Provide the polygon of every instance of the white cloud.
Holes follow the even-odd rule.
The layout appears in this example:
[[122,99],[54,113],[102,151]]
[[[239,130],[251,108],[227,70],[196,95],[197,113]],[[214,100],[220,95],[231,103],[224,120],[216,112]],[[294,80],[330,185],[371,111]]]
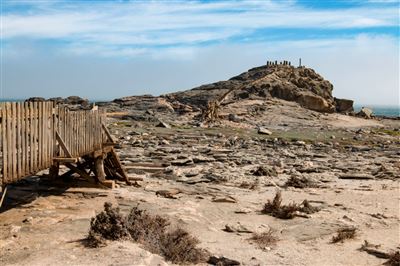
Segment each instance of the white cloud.
[[[15,38],[24,38],[62,40],[80,46],[87,45],[89,52],[91,46],[103,47],[104,54],[108,53],[111,45],[118,48],[122,45],[143,46],[150,50],[151,46],[170,45],[190,45],[206,42],[222,42],[230,38],[239,38],[255,30],[265,28],[273,29],[284,28],[345,29],[398,25],[398,11],[396,7],[365,7],[340,10],[315,10],[299,7],[292,2],[254,1],[226,1],[205,3],[195,2],[138,2],[122,4],[103,3],[81,4],[49,4],[49,2],[27,14],[21,14],[17,12],[10,12],[3,14],[2,38],[8,40]],[[126,49],[121,49],[121,56],[126,55]]]
[[[22,58],[8,56],[4,58],[4,96],[12,98],[35,96],[66,96],[74,94],[97,99],[111,99],[122,96],[147,93],[158,94],[191,88],[203,84],[227,79],[252,67],[265,64],[266,60],[291,60],[295,65],[300,56],[305,65],[313,68],[334,84],[334,96],[353,99],[360,104],[399,104],[399,55],[397,39],[386,36],[373,36],[363,34],[351,39],[287,41],[277,41],[268,43],[236,44],[223,44],[205,47],[196,46],[181,48],[176,47],[165,50],[152,50],[148,51],[126,50],[121,52],[126,55],[122,61],[111,56],[116,51],[110,50],[110,57],[105,58],[93,57],[86,57],[87,51],[71,56],[71,53],[53,55],[51,51],[43,49]],[[103,48],[92,47],[92,52],[96,53],[97,49],[103,52]],[[137,55],[131,58],[131,53]]]

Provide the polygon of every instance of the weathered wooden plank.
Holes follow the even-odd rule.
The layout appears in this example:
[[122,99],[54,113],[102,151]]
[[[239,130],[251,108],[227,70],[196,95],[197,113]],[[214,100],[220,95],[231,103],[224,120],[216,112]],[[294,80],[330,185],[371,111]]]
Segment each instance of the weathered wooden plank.
[[3,172],[2,185],[3,183],[5,184],[7,180],[8,174],[8,145],[7,126],[6,122],[8,119],[7,114],[7,110],[6,106],[7,106],[4,102],[2,105],[2,125],[1,123],[2,131],[2,147],[3,163],[2,165],[3,169],[2,174]]
[[78,159],[76,158],[68,158],[56,157],[58,158],[53,158],[53,161],[61,163],[77,163],[78,161]]
[[9,150],[12,154],[12,170],[11,181],[13,181],[16,179],[17,173],[17,167],[16,144],[16,108],[17,110],[16,103],[14,102],[12,103],[11,104],[11,128],[9,129],[11,133],[11,140],[12,144],[10,150]]
[[64,152],[65,155],[70,158],[73,157],[71,153],[65,143],[61,136],[60,136],[57,131],[56,133],[56,137],[58,142],[60,146]]
[[30,138],[29,142],[30,148],[30,161],[29,172],[32,173],[33,173],[34,169],[34,164],[35,150],[34,139],[35,135],[34,118],[34,107],[32,102],[29,103],[29,107],[30,115],[29,113],[30,119]]
[[27,102],[25,102],[24,105],[24,136],[23,134],[24,140],[24,164],[25,170],[24,175],[30,174],[29,173],[29,106]]
[[19,154],[20,152],[21,166],[21,175],[24,176],[25,176],[26,172],[25,165],[26,160],[25,159],[25,154],[26,150],[25,143],[25,108],[24,103],[21,103],[20,106],[20,141],[20,149]]

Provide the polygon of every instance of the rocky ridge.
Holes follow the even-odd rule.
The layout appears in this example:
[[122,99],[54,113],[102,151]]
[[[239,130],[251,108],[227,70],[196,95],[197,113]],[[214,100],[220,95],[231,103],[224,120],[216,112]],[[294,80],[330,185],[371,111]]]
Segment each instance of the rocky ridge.
[[286,64],[270,65],[270,64],[251,69],[226,81],[221,81],[194,88],[190,90],[168,94],[162,96],[171,101],[177,101],[191,106],[198,107],[206,106],[209,101],[219,97],[230,90],[233,92],[226,98],[226,103],[247,99],[268,99],[272,97],[299,103],[302,107],[316,111],[331,113],[337,111],[352,111],[352,101],[339,99],[335,100],[332,95],[333,85],[327,80],[310,68],[304,67],[296,67]]

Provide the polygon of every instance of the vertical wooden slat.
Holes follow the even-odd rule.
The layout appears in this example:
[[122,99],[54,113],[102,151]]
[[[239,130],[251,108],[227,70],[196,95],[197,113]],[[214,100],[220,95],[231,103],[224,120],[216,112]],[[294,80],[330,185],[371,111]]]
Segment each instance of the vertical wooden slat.
[[6,181],[9,182],[11,182],[13,177],[13,149],[12,147],[13,143],[12,136],[13,138],[12,123],[12,107],[11,103],[7,103],[6,107],[7,113],[7,122],[6,120],[7,126],[7,137],[8,141],[7,145],[8,155],[8,162],[7,166],[8,170],[8,176],[6,177]]
[[47,140],[48,138],[47,145],[47,164],[49,168],[52,164],[52,157],[53,159],[52,152],[52,142],[53,138],[52,129],[52,113],[51,102],[48,102],[47,105]]
[[34,110],[33,103],[31,102],[29,102],[30,118],[30,139],[29,143],[30,147],[30,163],[29,172],[32,173],[33,173],[34,169],[34,158],[35,154],[34,141],[34,135],[35,137],[34,131],[35,133],[34,126]]
[[43,164],[43,123],[43,102],[39,102],[38,105],[39,106],[38,111],[38,132],[39,130],[38,139],[38,151],[39,149],[38,156],[38,165],[39,169],[41,169]]
[[7,112],[7,107],[6,109],[7,104],[3,103],[5,104],[2,104],[2,134],[3,138],[2,139],[2,144],[3,154],[2,152],[3,158],[3,163],[2,168],[3,166],[3,182],[1,183],[5,184],[7,182],[8,172],[8,153],[7,155],[8,147],[7,128],[6,122],[8,117]]
[[25,102],[24,105],[24,111],[25,121],[24,119],[25,125],[25,130],[24,134],[25,144],[24,150],[25,148],[25,158],[24,156],[25,164],[25,175],[27,175],[30,173],[29,168],[29,106],[28,102]]
[[21,149],[20,153],[21,163],[21,176],[25,176],[26,172],[26,169],[25,164],[26,160],[25,156],[26,152],[25,141],[26,143],[25,132],[26,132],[25,125],[25,104],[23,103],[20,104],[20,108],[21,112],[20,113],[21,117],[20,121],[21,125]]
[[11,149],[9,150],[12,154],[12,170],[11,181],[15,181],[14,180],[16,177],[17,170],[16,153],[16,103],[14,102],[12,103],[11,104],[11,130],[10,128],[11,136],[11,143],[12,141]]

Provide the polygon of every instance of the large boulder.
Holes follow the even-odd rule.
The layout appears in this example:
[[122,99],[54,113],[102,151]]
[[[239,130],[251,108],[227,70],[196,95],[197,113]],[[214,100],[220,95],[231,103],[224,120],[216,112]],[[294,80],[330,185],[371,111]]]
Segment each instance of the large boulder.
[[362,107],[362,109],[357,113],[357,117],[358,116],[369,119],[372,118],[373,114],[373,113],[372,109],[364,107]]
[[353,112],[354,110],[353,105],[354,101],[353,100],[345,99],[334,98],[335,105],[336,107],[336,111],[339,112],[346,112],[344,113]]
[[308,109],[316,111],[321,112],[331,113],[335,111],[335,106],[320,96],[312,94],[307,93],[303,93],[299,95],[297,102],[302,106]]
[[78,96],[70,96],[64,99],[64,103],[68,105],[76,105],[87,106],[89,105],[89,101],[88,99],[84,99]]

